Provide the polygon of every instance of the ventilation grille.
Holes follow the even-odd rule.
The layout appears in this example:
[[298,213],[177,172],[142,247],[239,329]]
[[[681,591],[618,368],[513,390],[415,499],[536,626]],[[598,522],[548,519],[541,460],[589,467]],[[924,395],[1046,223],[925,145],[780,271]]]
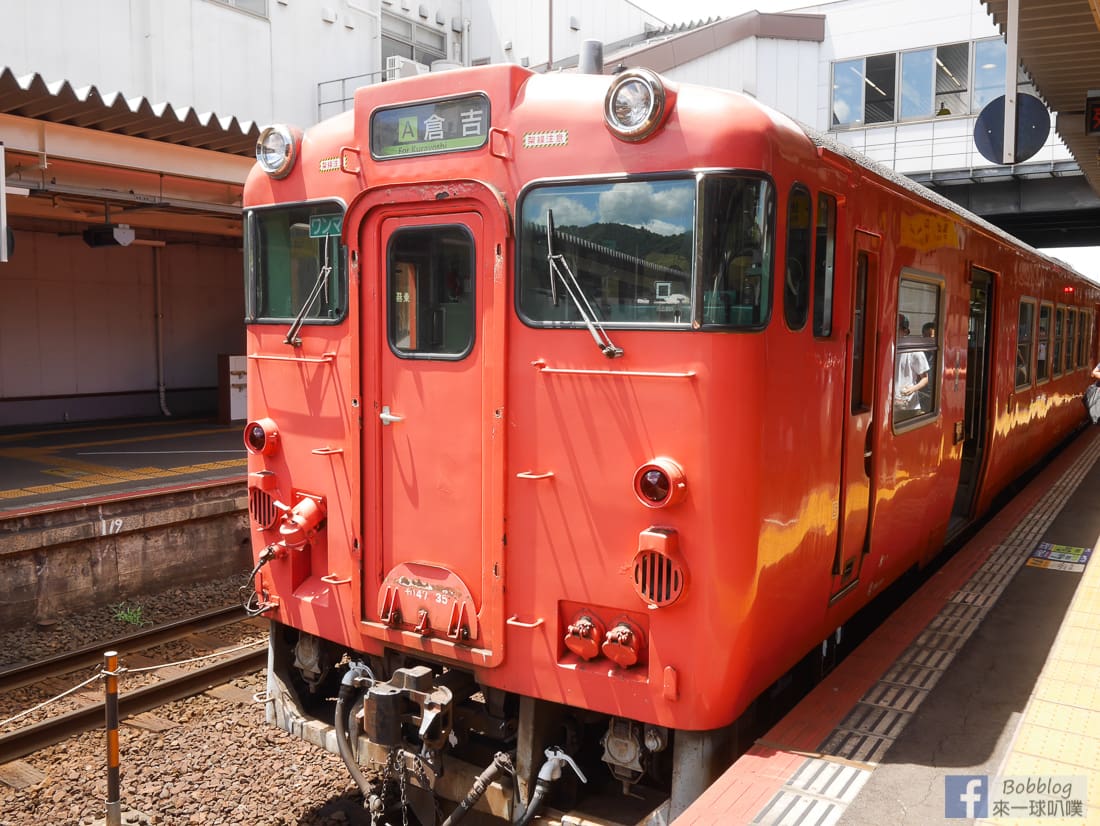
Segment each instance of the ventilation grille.
[[258,526],[264,529],[270,528],[275,522],[279,514],[271,495],[253,486],[249,491],[249,511],[252,519]]
[[649,550],[640,552],[635,556],[633,567],[633,583],[635,591],[642,600],[651,605],[658,606],[668,606],[677,601],[683,593],[686,582],[685,570],[677,561],[659,552]]

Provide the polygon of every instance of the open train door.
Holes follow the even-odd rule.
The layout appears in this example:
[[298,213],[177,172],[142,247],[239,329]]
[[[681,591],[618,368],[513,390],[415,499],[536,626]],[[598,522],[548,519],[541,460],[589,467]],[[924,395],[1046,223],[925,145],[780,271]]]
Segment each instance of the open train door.
[[457,660],[486,666],[500,662],[503,633],[503,410],[504,258],[509,228],[505,209],[496,194],[477,182],[462,181],[403,188],[389,187],[367,211],[361,230],[362,269],[363,509],[365,546],[363,557],[363,618],[375,636]]
[[832,599],[836,600],[851,589],[858,581],[861,563],[867,549],[873,496],[873,414],[876,407],[875,363],[878,341],[876,321],[880,316],[879,303],[878,254],[880,239],[872,234],[857,230],[854,238],[849,331],[846,352],[845,409],[842,434],[838,539],[832,569]]
[[976,492],[981,474],[987,430],[987,412],[992,330],[991,315],[994,274],[976,267],[971,268],[963,433],[963,443],[959,483],[952,514],[949,536],[970,521]]

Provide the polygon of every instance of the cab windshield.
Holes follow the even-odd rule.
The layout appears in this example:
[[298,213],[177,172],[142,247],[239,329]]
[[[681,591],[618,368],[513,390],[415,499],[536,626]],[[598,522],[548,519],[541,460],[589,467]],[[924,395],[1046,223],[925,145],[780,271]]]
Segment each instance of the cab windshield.
[[339,241],[344,211],[340,202],[325,201],[252,210],[247,213],[245,223],[247,321],[263,323],[309,324],[336,323],[344,317],[347,307],[346,250]]
[[[517,281],[517,309],[527,323],[538,326],[613,328],[617,327],[702,328],[758,328],[766,324],[770,312],[772,228],[775,220],[771,185],[763,178],[721,174],[690,177],[539,185],[528,190],[520,204],[519,271]],[[573,275],[580,296],[572,297],[558,276],[554,262]]]

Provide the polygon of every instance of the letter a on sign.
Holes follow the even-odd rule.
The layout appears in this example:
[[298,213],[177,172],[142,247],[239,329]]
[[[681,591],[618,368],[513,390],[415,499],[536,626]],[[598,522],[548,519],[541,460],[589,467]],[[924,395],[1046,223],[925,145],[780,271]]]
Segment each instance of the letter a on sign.
[[403,117],[399,119],[398,132],[398,143],[416,142],[418,137],[418,126],[417,119],[414,115],[413,117]]

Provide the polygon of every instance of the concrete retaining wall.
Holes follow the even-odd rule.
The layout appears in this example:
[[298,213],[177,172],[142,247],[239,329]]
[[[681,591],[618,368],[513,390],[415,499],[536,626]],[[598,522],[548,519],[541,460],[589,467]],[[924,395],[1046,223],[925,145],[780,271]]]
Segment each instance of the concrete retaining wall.
[[251,569],[246,489],[243,482],[213,484],[171,493],[150,494],[84,506],[53,509],[0,520],[0,624],[11,626],[55,618],[76,611],[132,599],[146,593],[186,583],[202,583]]

